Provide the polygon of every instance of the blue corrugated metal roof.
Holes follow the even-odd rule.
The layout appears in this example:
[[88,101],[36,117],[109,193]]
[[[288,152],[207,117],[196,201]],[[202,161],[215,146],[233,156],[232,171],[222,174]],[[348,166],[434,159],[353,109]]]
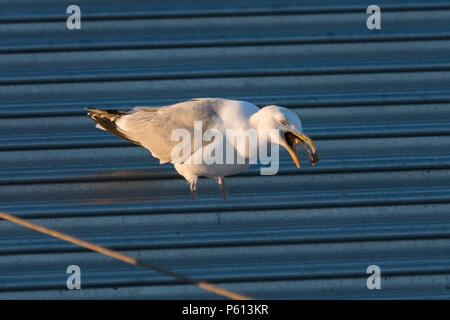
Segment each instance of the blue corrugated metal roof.
[[[82,12],[82,30],[66,30],[66,4],[60,1],[8,1],[3,1],[0,20],[0,209],[195,278],[203,279],[256,298],[450,298],[450,6],[449,1],[381,1],[382,30],[366,30],[368,1],[230,1],[226,3],[206,1],[76,1]],[[259,176],[256,167],[227,180],[229,201],[222,201],[215,181],[202,179],[199,184],[199,202],[192,202],[187,184],[169,165],[161,165],[145,150],[95,129],[92,120],[85,115],[84,106],[128,109],[136,105],[158,105],[204,96],[244,99],[261,105],[274,104],[286,106],[299,113],[306,131],[315,140],[323,160],[312,169],[303,155],[303,168],[296,169],[285,152],[278,176]],[[213,294],[144,269],[140,269],[0,220],[0,298],[216,298]],[[83,290],[66,290],[66,266],[74,264],[81,266]],[[381,266],[382,290],[366,289],[366,267],[373,264]]]

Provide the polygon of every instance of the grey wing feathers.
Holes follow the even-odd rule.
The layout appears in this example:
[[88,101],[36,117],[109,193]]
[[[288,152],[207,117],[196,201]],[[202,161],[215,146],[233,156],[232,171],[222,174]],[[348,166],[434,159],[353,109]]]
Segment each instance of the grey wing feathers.
[[202,121],[202,126],[203,132],[210,128],[218,127],[221,121],[216,112],[216,106],[221,103],[221,99],[208,99],[206,98],[187,101],[164,107],[135,107],[132,111],[119,114],[112,114],[104,117],[109,117],[114,121],[114,126],[108,123],[109,128],[104,127],[103,123],[98,122],[99,117],[93,118],[103,127],[107,130],[123,138],[145,147],[151,152],[153,156],[159,159],[161,163],[170,162],[172,149],[180,141],[172,141],[172,132],[176,129],[186,129],[191,135],[191,151],[193,151],[194,121]]

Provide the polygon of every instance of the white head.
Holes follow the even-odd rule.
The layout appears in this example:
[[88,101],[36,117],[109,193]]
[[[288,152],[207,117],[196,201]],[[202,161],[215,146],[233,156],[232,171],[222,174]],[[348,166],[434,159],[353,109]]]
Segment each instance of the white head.
[[[278,141],[279,145],[283,146],[290,154],[297,167],[299,167],[300,163],[295,144],[300,144],[305,147],[305,143],[310,149],[307,156],[315,158],[316,150],[314,143],[303,131],[301,122],[298,116],[292,111],[286,108],[274,105],[270,105],[262,108],[252,116],[250,120],[254,128],[259,132],[267,132],[268,136],[268,140],[272,143]],[[313,165],[317,161],[310,161]],[[305,150],[309,150],[306,147]]]

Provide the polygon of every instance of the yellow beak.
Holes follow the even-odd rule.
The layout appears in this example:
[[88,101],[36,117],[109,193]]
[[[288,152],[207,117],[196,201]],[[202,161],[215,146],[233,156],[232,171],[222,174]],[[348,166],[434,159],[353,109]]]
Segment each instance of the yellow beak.
[[[314,143],[310,137],[303,133],[296,133],[292,132],[295,136],[305,143],[310,147],[312,153],[316,153],[316,148],[314,144]],[[297,144],[301,144],[300,143],[296,141]]]
[[288,146],[286,148],[290,154],[294,162],[298,169],[300,166],[300,162],[298,154],[294,144],[294,146],[292,148]]

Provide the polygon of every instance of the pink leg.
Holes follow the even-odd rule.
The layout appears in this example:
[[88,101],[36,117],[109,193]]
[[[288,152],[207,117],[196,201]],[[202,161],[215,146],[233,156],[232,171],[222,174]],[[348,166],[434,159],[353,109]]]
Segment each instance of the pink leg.
[[223,200],[227,200],[227,196],[226,192],[225,187],[224,177],[219,177],[218,180],[219,187],[221,192],[222,198]]
[[195,201],[198,199],[197,186],[197,181],[193,181],[192,183],[191,181],[190,188],[192,196],[192,200]]

